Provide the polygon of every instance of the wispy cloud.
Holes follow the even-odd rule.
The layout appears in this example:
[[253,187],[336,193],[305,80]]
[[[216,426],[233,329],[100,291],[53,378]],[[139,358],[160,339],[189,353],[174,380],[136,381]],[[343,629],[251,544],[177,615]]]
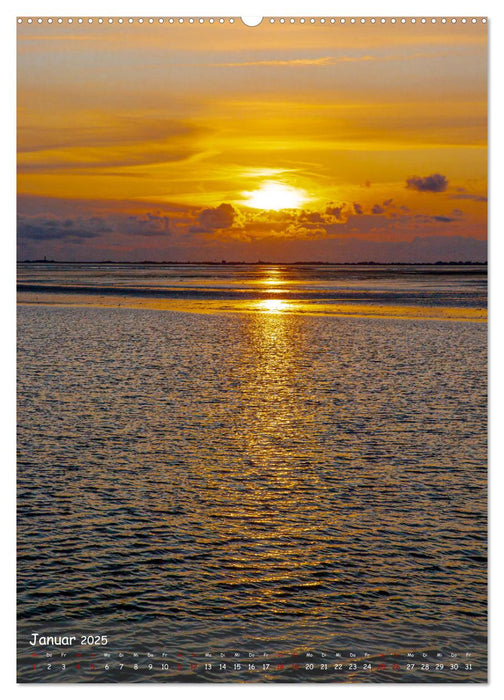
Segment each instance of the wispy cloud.
[[57,118],[39,126],[33,121],[28,125],[18,127],[18,168],[20,172],[101,169],[184,161],[199,154],[197,140],[209,130],[195,125],[191,121],[176,119],[128,117],[108,118],[99,113],[94,113],[75,120],[75,124],[62,126]]
[[487,202],[487,197],[482,195],[467,193],[463,193],[461,194],[456,194],[451,196],[450,199],[463,200],[470,200],[478,202]]
[[446,52],[417,53],[406,55],[402,52],[395,55],[368,55],[370,54],[356,55],[326,56],[315,58],[273,59],[268,59],[253,61],[227,62],[207,64],[216,67],[238,67],[261,66],[290,66],[294,67],[303,66],[326,66],[344,63],[379,62],[402,61],[429,58],[437,58],[450,55]]
[[332,65],[337,63],[352,62],[371,61],[378,60],[374,57],[367,54],[362,56],[339,56],[341,57],[327,56],[316,58],[288,59],[272,59],[256,61],[231,62],[225,63],[215,63],[210,65],[216,67],[233,67],[256,66],[287,66],[314,65]]

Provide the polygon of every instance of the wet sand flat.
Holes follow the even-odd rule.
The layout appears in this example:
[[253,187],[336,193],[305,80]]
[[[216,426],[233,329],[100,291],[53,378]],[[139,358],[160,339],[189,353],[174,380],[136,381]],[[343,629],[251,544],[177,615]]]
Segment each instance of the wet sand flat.
[[210,314],[219,313],[277,313],[366,318],[377,318],[460,321],[469,322],[487,322],[487,309],[481,308],[384,304],[371,303],[365,304],[347,303],[319,304],[305,301],[277,299],[245,300],[212,300],[145,298],[141,297],[82,294],[76,293],[69,294],[49,292],[45,293],[23,291],[18,293],[17,304],[24,305],[142,309]]

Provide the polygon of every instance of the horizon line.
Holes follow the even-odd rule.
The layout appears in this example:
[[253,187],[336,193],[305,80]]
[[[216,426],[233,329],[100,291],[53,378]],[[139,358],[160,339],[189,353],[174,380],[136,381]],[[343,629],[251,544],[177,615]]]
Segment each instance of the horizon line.
[[464,260],[439,261],[432,262],[422,261],[408,262],[392,261],[386,262],[366,261],[348,262],[326,261],[306,261],[282,262],[265,260],[249,261],[222,260],[218,261],[179,261],[169,260],[165,261],[145,260],[139,261],[129,260],[125,261],[109,260],[80,261],[45,259],[25,259],[16,261],[16,264],[70,264],[81,265],[85,264],[104,265],[175,265],[280,265],[284,266],[307,265],[360,266],[369,265],[383,266],[390,265],[409,266],[431,265],[488,265],[488,261]]

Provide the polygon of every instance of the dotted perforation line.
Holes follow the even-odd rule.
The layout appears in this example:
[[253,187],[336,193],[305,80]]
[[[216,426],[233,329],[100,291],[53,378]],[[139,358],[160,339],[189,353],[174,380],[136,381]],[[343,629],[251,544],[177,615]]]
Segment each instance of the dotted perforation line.
[[[282,24],[291,25],[296,23],[309,25],[320,24],[418,24],[454,24],[458,23],[465,24],[487,23],[487,18],[483,17],[475,18],[459,17],[455,18],[435,17],[407,17],[356,18],[352,17],[346,18],[322,17],[318,18],[310,17],[292,17],[288,18],[280,17],[273,17],[269,18],[263,18],[263,22],[274,24]],[[104,18],[98,17],[72,17],[62,18],[40,17],[36,18],[28,17],[18,17],[16,23],[39,24],[133,24],[201,24],[205,23],[221,25],[226,23],[233,24],[237,22],[241,22],[241,18],[216,18],[204,17],[196,18],[150,17],[146,18],[140,17],[131,18],[111,17]]]

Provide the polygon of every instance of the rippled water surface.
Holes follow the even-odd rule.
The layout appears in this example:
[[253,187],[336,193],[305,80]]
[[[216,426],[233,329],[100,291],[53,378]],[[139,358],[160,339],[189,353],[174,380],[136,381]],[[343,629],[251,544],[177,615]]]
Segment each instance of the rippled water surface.
[[[486,326],[478,323],[334,317],[272,313],[210,315],[157,310],[21,306],[18,318],[19,679],[26,680],[73,680],[32,667],[28,642],[33,632],[59,634],[108,634],[110,650],[156,649],[170,659],[170,671],[153,670],[148,678],[97,670],[89,680],[328,680],[328,675],[301,669],[256,675],[240,670],[230,674],[202,670],[203,653],[269,653],[291,661],[311,650],[334,655],[335,651],[390,655],[397,652],[472,652],[475,670],[448,676],[450,681],[485,680],[486,609]],[[441,673],[394,675],[387,670],[330,675],[330,681],[449,680]],[[176,673],[175,662],[198,662],[198,670]]]
[[106,303],[121,294],[123,304],[134,299],[177,303],[176,311],[182,302],[198,304],[197,310],[240,311],[281,310],[285,312],[338,313],[344,305],[394,305],[420,307],[456,307],[464,309],[486,308],[486,265],[480,265],[285,265],[109,264],[19,264],[18,269],[18,291],[30,295],[29,300],[43,302],[49,294],[58,294],[62,302],[75,304],[92,296],[94,303]]

